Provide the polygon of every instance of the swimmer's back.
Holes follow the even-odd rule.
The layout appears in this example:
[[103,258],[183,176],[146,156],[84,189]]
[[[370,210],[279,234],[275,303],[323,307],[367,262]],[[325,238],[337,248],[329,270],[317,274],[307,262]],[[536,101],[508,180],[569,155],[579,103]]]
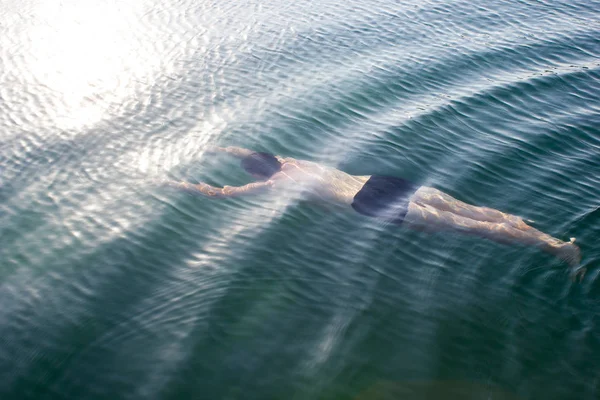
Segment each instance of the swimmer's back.
[[286,181],[298,185],[312,194],[324,200],[332,201],[350,206],[354,197],[361,189],[370,176],[354,176],[346,173],[335,168],[325,166],[309,161],[277,157],[282,164],[281,171],[272,178],[276,181]]

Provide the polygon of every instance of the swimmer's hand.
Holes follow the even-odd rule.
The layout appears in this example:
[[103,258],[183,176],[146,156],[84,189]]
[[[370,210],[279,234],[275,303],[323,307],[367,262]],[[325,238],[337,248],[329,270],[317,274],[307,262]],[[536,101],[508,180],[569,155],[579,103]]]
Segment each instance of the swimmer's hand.
[[166,181],[163,185],[166,187],[173,188],[193,194],[198,194],[203,195],[209,197],[225,197],[225,194],[223,192],[224,188],[219,188],[203,183],[194,184],[187,182]]
[[254,153],[254,151],[247,149],[239,147],[232,146],[224,147],[215,146],[211,146],[206,148],[205,152],[209,154],[226,153],[234,156],[240,158],[244,158]]
[[201,182],[197,184],[193,184],[186,182],[179,182],[171,181],[165,182],[164,186],[174,188],[185,191],[192,194],[199,194],[208,197],[218,198],[235,197],[247,194],[253,194],[260,192],[273,186],[273,180],[267,180],[269,181],[251,183],[240,187],[226,186],[222,188],[215,187],[205,183]]

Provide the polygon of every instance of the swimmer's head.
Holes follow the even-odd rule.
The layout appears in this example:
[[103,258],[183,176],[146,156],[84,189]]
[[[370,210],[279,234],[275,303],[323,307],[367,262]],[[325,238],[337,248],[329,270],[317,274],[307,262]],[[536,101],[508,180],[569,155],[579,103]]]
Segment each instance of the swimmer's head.
[[258,179],[267,179],[280,170],[281,164],[274,155],[262,152],[256,152],[242,159],[241,165],[248,173]]

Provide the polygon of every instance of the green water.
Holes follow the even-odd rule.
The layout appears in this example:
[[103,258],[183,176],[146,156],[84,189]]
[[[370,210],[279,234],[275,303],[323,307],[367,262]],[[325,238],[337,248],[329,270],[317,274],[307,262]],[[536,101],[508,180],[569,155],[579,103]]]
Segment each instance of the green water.
[[[597,399],[600,393],[600,289],[598,276],[600,221],[600,4],[596,2],[405,2],[381,1],[262,2],[146,1],[124,3],[7,1],[0,12],[0,399]],[[233,159],[203,153],[211,145],[232,145],[320,162],[357,175],[381,174],[398,176],[441,189],[460,200],[499,209],[534,220],[537,228],[563,240],[576,236],[587,272],[581,284],[571,282],[566,264],[533,248],[508,246],[454,233],[425,234],[314,204],[301,197],[263,196],[217,201],[159,188],[155,183],[166,178],[241,186],[251,180]]]

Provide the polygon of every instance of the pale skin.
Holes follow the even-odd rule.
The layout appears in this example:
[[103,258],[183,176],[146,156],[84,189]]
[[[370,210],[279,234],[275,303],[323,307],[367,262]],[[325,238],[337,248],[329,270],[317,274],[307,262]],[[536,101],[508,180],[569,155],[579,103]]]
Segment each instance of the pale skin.
[[[565,261],[572,267],[577,267],[581,259],[580,250],[574,243],[574,238],[567,242],[557,239],[530,226],[520,217],[489,208],[474,206],[460,201],[432,187],[420,186],[409,198],[408,211],[402,224],[423,231],[457,231],[482,237],[501,243],[510,244],[522,244],[536,247]],[[267,179],[254,176],[257,181],[240,187],[225,186],[221,188],[212,186],[205,183],[193,184],[185,182],[170,182],[168,185],[210,197],[221,198],[234,197],[278,190],[302,190],[321,200],[351,208],[354,197],[371,176],[359,176],[346,174],[342,171],[311,162],[276,156],[281,165],[281,169]],[[254,153],[250,150],[237,147],[218,147],[210,150],[217,152],[223,152],[242,159]],[[584,270],[579,271],[582,279]]]

